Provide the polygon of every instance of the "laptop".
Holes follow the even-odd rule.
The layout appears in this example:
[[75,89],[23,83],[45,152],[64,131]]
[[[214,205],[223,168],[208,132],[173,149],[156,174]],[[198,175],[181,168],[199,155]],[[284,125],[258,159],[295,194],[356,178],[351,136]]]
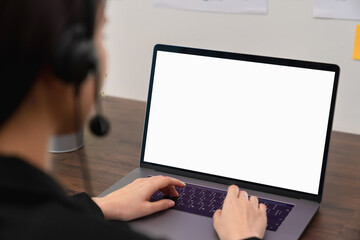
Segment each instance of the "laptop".
[[[219,239],[213,227],[212,216],[216,209],[221,208],[228,186],[235,184],[267,205],[268,224],[264,239],[298,239],[319,209],[322,197],[339,74],[338,65],[191,48],[165,45],[156,45],[154,49],[140,161],[140,166],[100,195],[103,196],[130,183],[137,178],[159,175],[167,175],[184,181],[188,185],[183,189],[178,189],[180,196],[176,201],[174,208],[130,222],[132,228],[153,237],[172,239]],[[162,193],[156,191],[149,201],[155,201],[165,197]]]

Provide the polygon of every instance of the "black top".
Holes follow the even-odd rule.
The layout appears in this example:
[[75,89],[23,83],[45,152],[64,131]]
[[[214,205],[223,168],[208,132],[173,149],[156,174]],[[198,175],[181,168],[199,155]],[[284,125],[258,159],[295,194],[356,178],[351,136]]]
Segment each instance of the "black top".
[[123,222],[114,222],[105,221],[103,214],[100,209],[87,194],[83,193],[70,197],[66,193],[52,178],[38,169],[17,158],[11,157],[0,157],[0,239],[4,240],[13,239],[51,239],[55,240],[74,239],[149,239],[149,238],[130,229],[127,223]]

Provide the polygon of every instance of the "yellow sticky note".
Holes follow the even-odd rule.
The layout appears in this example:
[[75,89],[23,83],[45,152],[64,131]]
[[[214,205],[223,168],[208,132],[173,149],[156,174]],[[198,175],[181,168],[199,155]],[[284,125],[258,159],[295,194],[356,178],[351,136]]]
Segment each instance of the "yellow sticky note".
[[360,60],[360,25],[357,25],[356,27],[355,38],[353,54],[353,59],[355,59]]

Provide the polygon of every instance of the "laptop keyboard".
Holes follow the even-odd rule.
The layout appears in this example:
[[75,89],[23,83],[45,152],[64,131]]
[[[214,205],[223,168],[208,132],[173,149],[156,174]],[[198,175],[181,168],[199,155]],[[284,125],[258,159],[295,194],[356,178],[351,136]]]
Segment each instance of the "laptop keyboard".
[[[227,193],[228,192],[224,191],[186,183],[186,187],[182,188],[175,187],[179,194],[177,198],[173,197],[165,196],[162,192],[158,191],[153,194],[150,199],[151,202],[163,199],[165,198],[174,200],[175,204],[174,209],[191,213],[209,217],[212,217],[214,213],[217,209],[221,208]],[[267,207],[267,218],[268,220],[266,229],[275,232],[288,215],[294,206],[294,205],[286,203],[279,202],[271,200],[259,198],[259,203],[264,203]]]

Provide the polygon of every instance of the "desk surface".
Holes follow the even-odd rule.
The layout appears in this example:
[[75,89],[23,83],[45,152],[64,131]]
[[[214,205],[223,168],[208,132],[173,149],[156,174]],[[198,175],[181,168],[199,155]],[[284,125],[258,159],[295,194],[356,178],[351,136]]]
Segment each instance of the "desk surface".
[[[140,150],[145,110],[145,103],[126,99],[107,97],[103,102],[104,111],[112,123],[110,135],[100,139],[91,135],[86,128],[85,133],[85,148],[71,153],[53,155],[53,174],[70,194],[77,193],[84,191],[79,162],[79,157],[87,157],[91,175],[94,194],[98,195],[138,166],[140,155]],[[300,239],[325,239],[329,240],[336,239],[360,239],[360,136],[337,132],[333,132],[331,142],[322,203],[319,211],[308,228]]]

